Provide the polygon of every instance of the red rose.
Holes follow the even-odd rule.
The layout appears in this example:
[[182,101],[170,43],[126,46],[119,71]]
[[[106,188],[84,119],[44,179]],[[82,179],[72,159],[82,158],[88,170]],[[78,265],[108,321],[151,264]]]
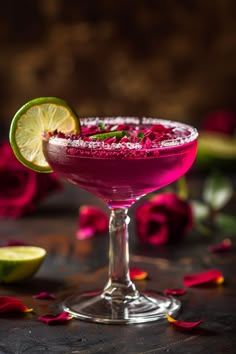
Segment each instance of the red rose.
[[165,193],[154,196],[151,200],[139,205],[136,209],[136,215],[135,213],[136,221],[137,235],[142,243],[157,246],[169,242],[174,242],[178,241],[192,228],[193,222],[193,216],[191,207],[187,202],[181,199],[174,193]]
[[24,166],[16,159],[8,142],[0,142],[0,157],[1,155],[0,164],[0,218],[15,218],[33,210],[37,203],[53,191],[60,189],[62,187],[54,173],[48,174],[40,174],[29,169]]
[[78,224],[79,227],[77,233],[77,238],[80,240],[89,238],[94,236],[95,234],[104,233],[108,231],[109,222],[109,218],[107,214],[102,210],[98,207],[86,205],[85,205],[81,207],[80,206]]
[[233,136],[236,130],[236,116],[233,112],[227,111],[216,111],[205,117],[204,121],[203,121],[201,129],[205,131],[216,132],[222,133],[231,136]]

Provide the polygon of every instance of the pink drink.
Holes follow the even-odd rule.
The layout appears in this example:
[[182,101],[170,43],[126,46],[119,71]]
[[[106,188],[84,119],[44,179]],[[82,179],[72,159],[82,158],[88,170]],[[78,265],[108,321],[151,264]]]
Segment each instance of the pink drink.
[[[154,124],[160,124],[173,129],[172,138],[161,141],[158,145],[146,147],[142,146],[138,143],[108,144],[101,142],[88,142],[81,140],[72,140],[64,138],[50,138],[49,142],[45,144],[44,151],[47,159],[54,171],[67,180],[96,195],[102,199],[111,207],[128,207],[139,198],[144,195],[169,184],[179,178],[190,168],[196,156],[197,146],[197,133],[195,129],[185,124],[155,119],[143,119],[142,125],[148,128]],[[114,118],[113,120],[119,119],[128,124],[140,124],[139,120],[135,118]],[[91,120],[85,119],[83,124],[89,124]]]
[[62,309],[77,318],[100,323],[126,324],[150,322],[166,317],[166,313],[171,315],[176,313],[182,305],[178,299],[155,292],[139,292],[130,278],[129,265],[128,230],[129,219],[128,214],[128,207],[140,197],[174,181],[184,174],[190,167],[195,159],[197,147],[197,131],[193,128],[184,124],[149,118],[104,118],[101,123],[94,118],[81,119],[82,131],[78,136],[65,136],[61,133],[55,133],[44,145],[44,153],[49,163],[56,172],[64,178],[96,195],[102,199],[111,207],[109,227],[109,273],[108,280],[102,291],[95,291],[72,295],[63,302]]

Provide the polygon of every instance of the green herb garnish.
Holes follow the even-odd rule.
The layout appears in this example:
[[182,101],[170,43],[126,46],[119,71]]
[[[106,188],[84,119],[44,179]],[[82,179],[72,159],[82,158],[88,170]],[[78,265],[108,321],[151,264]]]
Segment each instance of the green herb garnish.
[[95,140],[104,140],[108,138],[116,137],[118,141],[119,140],[123,138],[122,137],[126,136],[130,136],[129,135],[127,131],[111,131],[113,132],[109,132],[94,134],[89,137]]
[[102,131],[104,131],[106,128],[106,126],[104,122],[100,121],[98,124],[98,128]]
[[140,131],[138,134],[139,141],[141,141],[144,137],[144,132]]

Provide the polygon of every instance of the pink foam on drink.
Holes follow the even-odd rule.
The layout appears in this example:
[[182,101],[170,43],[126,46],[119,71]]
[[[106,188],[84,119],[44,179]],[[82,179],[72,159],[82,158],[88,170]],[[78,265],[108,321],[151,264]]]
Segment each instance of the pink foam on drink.
[[[192,165],[196,155],[197,147],[197,131],[193,128],[185,124],[150,118],[143,118],[141,124],[144,132],[155,124],[161,124],[172,133],[158,141],[151,141],[148,148],[143,144],[134,139],[134,141],[128,142],[101,141],[94,141],[83,136],[77,137],[53,137],[49,139],[49,142],[44,144],[44,150],[46,158],[54,170],[65,179],[94,194],[102,199],[112,207],[129,206],[139,198],[144,195],[162,187],[174,181],[183,175]],[[115,118],[105,118],[109,124],[117,124],[117,120],[121,123],[135,126],[140,123],[140,119],[136,118],[126,118],[119,117]],[[95,121],[89,118],[81,121],[87,127],[94,126],[89,122]]]

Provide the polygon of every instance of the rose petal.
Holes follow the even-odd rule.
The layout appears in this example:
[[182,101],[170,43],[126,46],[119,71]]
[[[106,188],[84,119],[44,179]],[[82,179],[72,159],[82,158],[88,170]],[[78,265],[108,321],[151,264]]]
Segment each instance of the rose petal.
[[62,313],[54,315],[55,314],[46,314],[42,316],[39,317],[38,320],[43,322],[49,325],[60,324],[64,323],[72,319],[73,317],[74,316],[70,315],[66,312],[62,312]]
[[148,273],[146,271],[139,269],[141,268],[134,267],[130,269],[130,278],[133,280],[143,280],[147,278],[148,277]]
[[224,277],[222,276],[220,276],[216,278],[214,282],[218,285],[225,283],[224,282]]
[[79,208],[78,227],[77,238],[86,238],[94,236],[97,233],[103,233],[107,232],[109,224],[109,218],[108,216],[101,208],[93,206],[88,205],[84,205]]
[[31,309],[30,309],[20,300],[16,298],[12,297],[4,296],[0,296],[0,313],[19,312],[29,312],[33,310]]
[[219,270],[215,269],[213,269],[211,270],[206,271],[202,272],[193,274],[189,274],[185,275],[183,281],[184,281],[184,285],[187,287],[195,286],[203,284],[208,283],[222,284],[224,282],[224,278],[222,274]]
[[180,296],[185,294],[186,292],[186,290],[184,289],[177,288],[173,289],[165,289],[164,292],[166,295],[171,295]]
[[197,326],[204,321],[202,320],[204,319],[201,319],[197,321],[190,322],[182,321],[177,320],[170,316],[171,315],[166,314],[166,317],[169,323],[173,324],[178,327],[186,329],[191,329]]
[[47,292],[40,292],[40,293],[33,296],[34,299],[55,299],[56,297],[55,295]]
[[216,245],[211,245],[208,247],[209,251],[214,252],[221,252],[228,251],[232,246],[232,241],[229,239],[224,239],[222,242]]
[[93,237],[96,233],[96,231],[94,227],[87,226],[89,227],[79,227],[81,228],[77,231],[76,236],[78,240],[82,240],[87,239]]

